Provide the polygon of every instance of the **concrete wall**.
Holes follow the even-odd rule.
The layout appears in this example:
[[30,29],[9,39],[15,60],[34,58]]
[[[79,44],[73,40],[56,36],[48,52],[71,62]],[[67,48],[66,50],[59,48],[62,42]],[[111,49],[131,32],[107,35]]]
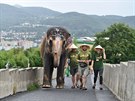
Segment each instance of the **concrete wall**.
[[[37,83],[40,85],[43,83],[43,68],[41,67],[32,67],[34,68],[18,69],[0,69],[0,98],[6,97],[7,96],[12,95],[18,92],[26,91],[27,89],[27,87],[28,85],[36,82]],[[53,79],[56,78],[56,69],[54,69],[53,78]]]
[[104,84],[121,100],[122,101],[135,101],[135,61],[130,61],[128,62],[122,62],[119,64],[104,64]]

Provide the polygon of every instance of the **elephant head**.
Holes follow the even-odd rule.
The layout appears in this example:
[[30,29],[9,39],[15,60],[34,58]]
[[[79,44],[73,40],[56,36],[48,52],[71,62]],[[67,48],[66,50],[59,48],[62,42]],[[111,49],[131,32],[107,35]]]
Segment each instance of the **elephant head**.
[[61,54],[66,50],[66,46],[70,43],[68,42],[67,41],[70,36],[70,35],[64,28],[58,27],[54,27],[50,28],[47,32],[47,34],[46,34],[44,39],[42,43],[41,49],[42,53],[42,57],[44,57],[44,53],[46,53],[44,52],[52,54],[53,58],[53,64],[55,67],[59,66]]

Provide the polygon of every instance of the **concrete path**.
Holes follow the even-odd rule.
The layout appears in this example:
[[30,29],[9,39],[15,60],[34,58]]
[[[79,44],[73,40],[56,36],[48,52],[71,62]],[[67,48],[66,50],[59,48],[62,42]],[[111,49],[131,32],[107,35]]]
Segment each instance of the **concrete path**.
[[[92,88],[92,84],[90,76],[89,75],[87,84],[88,86],[88,90],[84,91],[79,89],[71,89],[71,78],[67,77],[65,79],[65,89],[57,89],[53,88],[49,89],[43,89],[41,88],[37,90],[31,92],[27,92],[19,93],[13,96],[10,96],[6,98],[0,100],[1,101],[119,101],[105,86],[103,91],[100,91],[98,86],[96,89],[97,90],[94,90]],[[53,85],[55,86],[56,85],[55,81],[53,81]]]

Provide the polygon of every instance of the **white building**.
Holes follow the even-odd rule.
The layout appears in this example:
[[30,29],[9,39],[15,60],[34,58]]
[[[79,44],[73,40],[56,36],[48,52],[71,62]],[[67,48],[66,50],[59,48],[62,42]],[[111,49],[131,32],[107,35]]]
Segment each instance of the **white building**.
[[0,50],[4,49],[5,50],[9,50],[13,48],[22,48],[27,49],[32,47],[36,47],[38,45],[32,41],[25,40],[13,41],[9,41],[1,40],[0,45]]

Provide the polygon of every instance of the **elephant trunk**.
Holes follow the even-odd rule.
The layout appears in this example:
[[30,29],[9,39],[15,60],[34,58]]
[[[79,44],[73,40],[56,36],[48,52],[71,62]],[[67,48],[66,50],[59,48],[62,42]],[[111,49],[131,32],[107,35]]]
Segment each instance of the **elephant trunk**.
[[57,67],[59,66],[60,62],[60,57],[61,55],[57,53],[54,53],[54,66]]
[[60,63],[60,59],[62,52],[62,45],[63,41],[58,37],[57,36],[53,44],[53,52],[54,62],[54,66],[57,67],[58,67]]

